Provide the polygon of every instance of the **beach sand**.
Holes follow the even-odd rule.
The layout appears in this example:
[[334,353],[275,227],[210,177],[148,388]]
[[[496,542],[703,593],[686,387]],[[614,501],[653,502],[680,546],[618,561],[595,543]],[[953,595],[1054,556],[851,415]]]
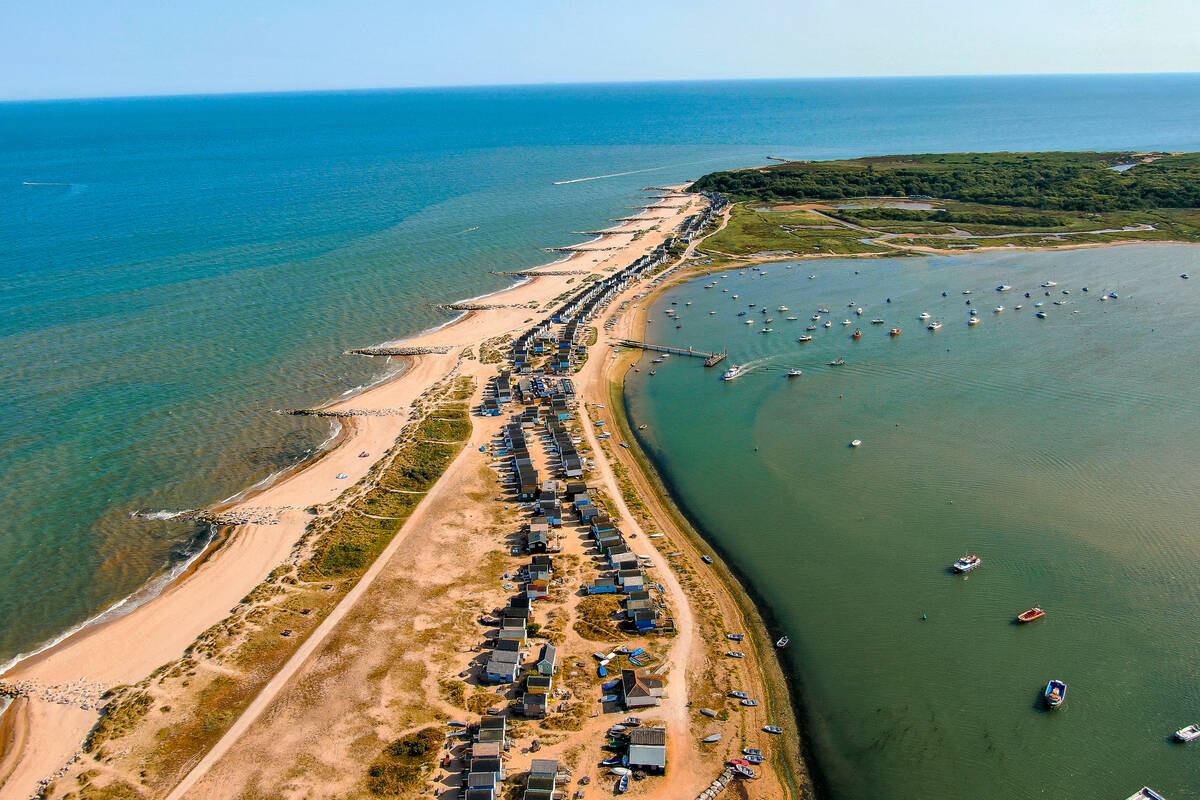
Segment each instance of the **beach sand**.
[[[25,711],[4,720],[9,732],[1,762],[8,770],[0,773],[0,798],[25,798],[80,750],[82,741],[98,718],[97,704],[99,689],[137,682],[178,655],[204,631],[219,621],[254,587],[287,558],[312,517],[303,509],[334,500],[340,492],[364,477],[374,462],[393,444],[408,419],[407,411],[415,398],[456,369],[463,350],[494,337],[521,332],[548,308],[550,300],[575,287],[586,273],[610,274],[659,244],[691,209],[673,207],[619,227],[658,228],[634,240],[624,235],[613,237],[613,248],[580,253],[540,269],[546,272],[581,271],[574,275],[557,274],[539,277],[487,298],[488,310],[473,311],[454,323],[403,342],[408,347],[449,347],[449,353],[416,356],[411,370],[329,407],[330,411],[397,411],[378,416],[358,416],[343,420],[347,428],[335,449],[231,507],[229,511],[278,509],[278,524],[238,525],[220,547],[154,599],[125,616],[86,629],[33,658],[20,663],[3,676],[4,681],[34,686]],[[69,685],[82,681],[91,689],[81,694],[70,691]]]

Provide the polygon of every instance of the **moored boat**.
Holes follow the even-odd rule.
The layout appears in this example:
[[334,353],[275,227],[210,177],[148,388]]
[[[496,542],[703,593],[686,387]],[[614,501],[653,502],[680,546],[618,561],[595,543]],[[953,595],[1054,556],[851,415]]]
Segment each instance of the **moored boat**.
[[1002,284],[996,288],[996,291],[1001,292],[1005,292],[1011,290],[1013,286],[1006,284]]
[[846,362],[844,358],[838,358],[834,360],[827,363],[830,366],[840,366],[845,365]]
[[852,448],[856,448],[862,445],[862,441],[858,439],[855,439],[851,441],[849,446]]
[[776,645],[777,648],[783,648],[787,646],[790,642],[790,638],[786,635],[777,640]]
[[934,321],[927,326],[927,330],[934,331],[940,330],[944,324],[939,321]]
[[898,328],[892,328],[889,332],[890,336],[894,337],[898,336],[902,334],[902,329]]
[[1174,735],[1177,740],[1185,742],[1195,741],[1200,738],[1200,725],[1192,724],[1180,729],[1176,731]]
[[871,324],[877,324],[875,325],[884,324],[885,320],[881,318],[875,318],[871,320]]
[[981,319],[976,316],[970,316],[967,322],[968,326],[975,326],[981,323]]
[[1046,615],[1045,612],[1041,607],[1034,607],[1018,615],[1016,619],[1020,623],[1026,623],[1034,621]]
[[1149,787],[1144,787],[1125,800],[1166,800],[1166,798]]
[[863,334],[862,329],[857,329],[852,333],[852,338],[856,340],[862,338]]
[[958,559],[952,566],[952,570],[957,573],[964,573],[972,571],[976,569],[982,565],[982,558],[975,554],[969,554]]
[[932,315],[928,312],[923,312],[917,316],[919,320],[926,320],[930,319]]
[[1048,683],[1044,692],[1044,699],[1047,706],[1052,709],[1061,707],[1065,701],[1066,697],[1067,689],[1065,682],[1058,680],[1050,680]]
[[797,341],[800,342],[808,342],[813,340],[813,336],[809,335],[803,335],[799,337],[798,336]]

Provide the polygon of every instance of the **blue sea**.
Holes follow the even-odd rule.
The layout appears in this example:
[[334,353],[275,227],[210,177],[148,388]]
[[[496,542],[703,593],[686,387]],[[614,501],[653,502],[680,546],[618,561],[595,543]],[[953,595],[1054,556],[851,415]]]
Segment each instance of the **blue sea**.
[[356,389],[397,366],[342,354],[348,348],[401,338],[449,319],[433,305],[501,289],[510,280],[494,273],[545,263],[544,247],[571,243],[639,202],[641,188],[765,162],[767,157],[820,158],[930,151],[1077,149],[1200,150],[1200,76],[1104,76],[669,83],[152,98],[0,104],[0,486],[0,663],[29,652],[169,575],[205,542],[208,531],[182,518],[132,518],[132,512],[201,508],[237,493],[314,452],[333,432],[325,422],[277,415],[273,410],[317,403]]

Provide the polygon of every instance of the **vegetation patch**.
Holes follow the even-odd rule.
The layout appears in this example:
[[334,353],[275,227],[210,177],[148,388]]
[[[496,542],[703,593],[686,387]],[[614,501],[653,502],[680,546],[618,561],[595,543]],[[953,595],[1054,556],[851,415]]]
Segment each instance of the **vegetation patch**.
[[403,737],[388,745],[367,769],[367,791],[379,796],[414,795],[424,787],[425,780],[432,771],[443,740],[443,734],[435,727],[429,727]]
[[577,634],[590,641],[609,641],[622,635],[616,615],[621,609],[621,600],[618,596],[604,594],[600,595],[590,595],[581,599],[576,607],[577,619],[573,627]]
[[85,752],[94,752],[106,742],[123,736],[131,732],[145,717],[153,704],[152,698],[145,691],[137,691],[129,694],[119,694],[105,706],[100,720],[87,738],[84,748]]

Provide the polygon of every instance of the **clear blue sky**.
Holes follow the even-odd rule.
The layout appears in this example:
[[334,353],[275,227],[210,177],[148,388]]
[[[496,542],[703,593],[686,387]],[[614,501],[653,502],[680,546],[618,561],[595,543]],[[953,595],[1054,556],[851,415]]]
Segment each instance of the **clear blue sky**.
[[688,0],[577,0],[569,3],[522,0],[328,0],[47,0],[40,2],[5,1],[0,17],[6,34],[0,52],[0,99],[192,93],[527,83],[826,76],[1200,71],[1200,3],[1195,0],[855,0]]

